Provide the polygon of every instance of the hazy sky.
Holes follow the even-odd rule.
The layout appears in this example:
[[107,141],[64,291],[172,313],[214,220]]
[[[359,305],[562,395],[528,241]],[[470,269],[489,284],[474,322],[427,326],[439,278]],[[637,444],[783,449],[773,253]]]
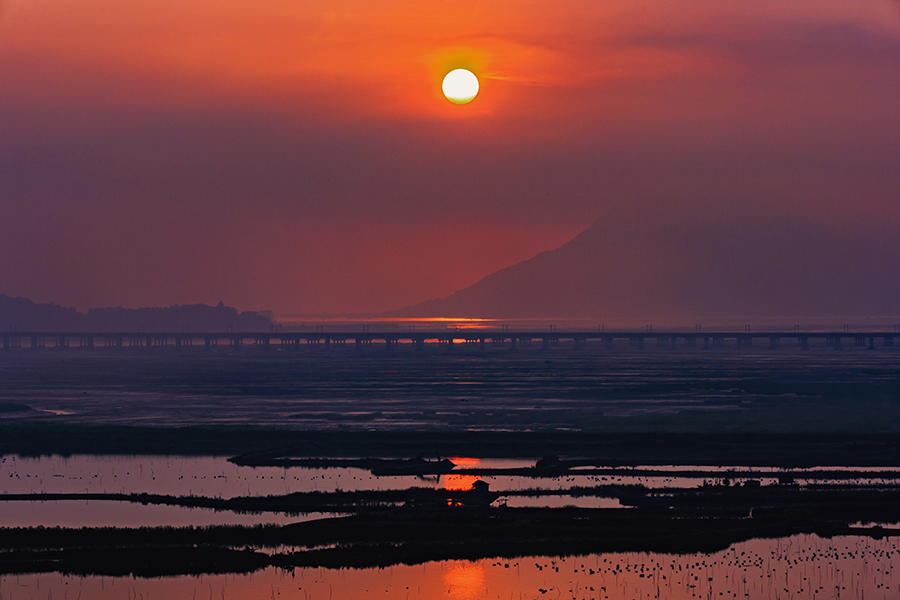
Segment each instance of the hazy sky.
[[[242,309],[271,309],[279,313],[382,311],[449,294],[496,270],[562,244],[611,209],[704,215],[711,206],[728,214],[799,219],[830,229],[898,236],[900,221],[900,3],[886,0],[383,0],[0,0],[0,293],[77,306],[140,306],[222,301]],[[470,105],[453,105],[440,95],[441,77],[456,66],[470,68],[481,80],[481,93]]]

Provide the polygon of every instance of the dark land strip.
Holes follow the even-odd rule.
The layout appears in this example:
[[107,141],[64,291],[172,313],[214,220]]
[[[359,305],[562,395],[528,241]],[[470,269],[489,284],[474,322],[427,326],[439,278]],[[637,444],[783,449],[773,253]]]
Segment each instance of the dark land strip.
[[[726,486],[720,485],[689,489],[650,490],[636,486],[602,486],[604,495],[614,495],[631,509],[511,508],[486,506],[498,493],[419,489],[367,492],[304,493],[278,497],[229,499],[129,495],[129,500],[245,510],[332,510],[338,506],[354,514],[282,526],[219,526],[200,528],[0,528],[0,573],[58,572],[80,574],[154,576],[199,573],[248,572],[267,566],[369,567],[457,558],[516,557],[532,555],[569,555],[608,551],[713,552],[747,539],[783,537],[795,534],[887,536],[900,534],[900,530],[853,526],[861,522],[900,523],[900,486]],[[268,554],[257,549],[289,546],[296,550]],[[117,495],[90,495],[111,499]]]
[[533,458],[551,455],[586,459],[607,467],[666,465],[750,466],[788,468],[806,468],[819,466],[888,467],[900,465],[900,434],[844,434],[708,433],[557,431],[514,432],[456,431],[304,431],[243,427],[198,427],[176,428],[18,424],[0,426],[0,455],[18,454],[26,456],[87,454],[202,455],[234,456],[238,464],[264,464],[268,461],[302,458],[354,458],[362,457],[405,458],[425,453],[446,456]]
[[900,469],[885,469],[871,470],[848,468],[839,469],[819,468],[812,470],[804,469],[756,467],[751,471],[723,466],[723,470],[709,471],[689,467],[681,468],[655,469],[651,467],[610,466],[608,461],[592,459],[560,459],[556,456],[548,456],[538,460],[534,466],[503,468],[477,467],[456,467],[447,459],[443,460],[362,458],[358,459],[304,458],[270,458],[271,452],[259,457],[251,455],[230,458],[229,461],[240,466],[319,469],[338,468],[355,468],[368,470],[375,476],[409,475],[468,475],[485,477],[498,476],[509,476],[539,478],[556,478],[568,476],[686,478],[721,480],[726,479],[774,478],[786,483],[795,479],[814,480],[852,481],[863,479],[900,480]]

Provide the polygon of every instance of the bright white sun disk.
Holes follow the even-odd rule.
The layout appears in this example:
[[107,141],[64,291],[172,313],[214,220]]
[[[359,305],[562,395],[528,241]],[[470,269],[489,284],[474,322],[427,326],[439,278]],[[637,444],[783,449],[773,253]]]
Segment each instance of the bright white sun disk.
[[472,72],[465,69],[455,69],[447,74],[443,79],[442,90],[446,98],[455,104],[464,104],[473,100],[479,91],[479,83],[477,78]]

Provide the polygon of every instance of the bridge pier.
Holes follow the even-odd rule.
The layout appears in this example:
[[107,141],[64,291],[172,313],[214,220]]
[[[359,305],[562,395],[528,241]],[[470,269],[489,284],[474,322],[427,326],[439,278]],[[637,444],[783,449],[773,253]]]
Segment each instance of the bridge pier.
[[874,336],[869,336],[867,349],[872,350],[876,349],[875,348],[874,340]]
[[809,337],[807,336],[799,336],[800,346],[802,350],[809,350]]
[[892,336],[884,336],[883,338],[883,342],[884,346],[894,346],[894,337]]
[[704,336],[703,339],[703,343],[702,347],[705,351],[710,349],[710,340],[709,336]]
[[770,336],[769,339],[769,349],[777,349],[780,344],[780,338],[776,336]]

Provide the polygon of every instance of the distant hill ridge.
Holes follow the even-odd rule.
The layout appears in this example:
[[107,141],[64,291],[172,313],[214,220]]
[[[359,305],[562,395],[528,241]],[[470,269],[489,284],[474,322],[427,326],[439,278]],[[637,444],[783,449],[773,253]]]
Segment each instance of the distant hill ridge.
[[136,331],[157,332],[161,331],[180,332],[187,331],[204,332],[253,331],[270,331],[274,325],[272,315],[265,312],[239,311],[220,302],[216,307],[202,304],[190,305],[175,305],[168,307],[131,309],[120,307],[96,308],[82,314],[73,308],[60,306],[54,303],[42,304],[35,303],[28,299],[0,294],[0,328],[4,331],[68,331],[97,332]]
[[558,248],[490,274],[474,284],[447,297],[424,302],[385,314],[391,317],[558,318],[671,318],[736,317],[884,316],[900,314],[900,235],[886,226],[826,228],[809,220],[779,218],[774,215],[740,215],[728,213],[728,208],[684,215],[675,206],[668,210],[642,211],[632,208],[613,211]]

